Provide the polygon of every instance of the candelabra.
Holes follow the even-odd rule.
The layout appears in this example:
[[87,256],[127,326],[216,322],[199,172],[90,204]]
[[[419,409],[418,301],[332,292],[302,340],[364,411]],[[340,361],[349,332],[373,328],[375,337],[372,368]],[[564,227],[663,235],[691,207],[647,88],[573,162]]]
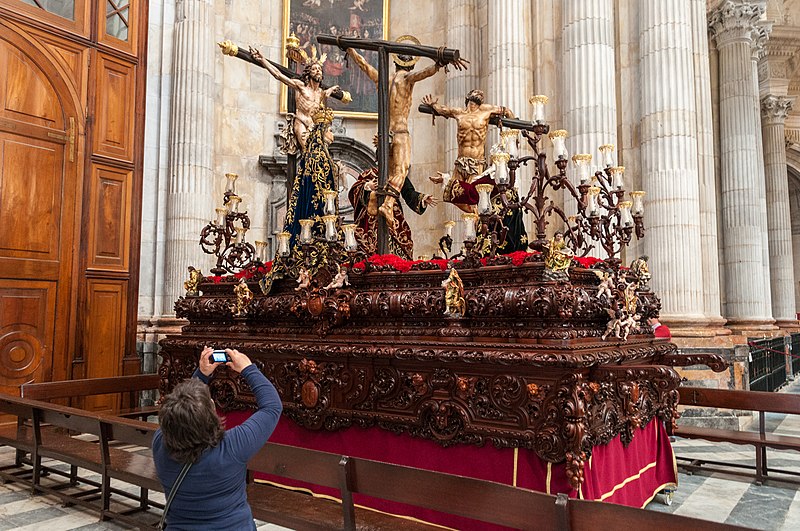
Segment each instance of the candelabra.
[[[518,124],[532,151],[532,155],[517,157],[515,145],[506,146],[506,139],[513,135],[500,135],[503,139],[490,158],[496,170],[493,185],[476,185],[479,198],[476,214],[464,214],[465,225],[464,260],[477,265],[479,256],[494,256],[499,244],[503,243],[508,229],[501,222],[509,211],[520,209],[533,213],[535,237],[528,246],[543,253],[547,248],[546,229],[553,216],[562,221],[565,239],[577,256],[586,256],[596,241],[607,255],[605,262],[614,269],[620,265],[618,254],[630,243],[633,233],[638,238],[644,237],[643,210],[643,191],[630,191],[630,201],[624,200],[624,167],[613,165],[613,145],[599,146],[605,169],[590,176],[592,155],[578,154],[573,157],[580,183],[576,187],[567,176],[568,157],[566,146],[567,131],[561,130],[552,131],[544,121],[545,96],[534,96],[531,100],[534,110],[534,121]],[[517,200],[510,198],[518,170],[532,162],[534,168],[530,188],[524,196]],[[547,194],[563,190],[575,199],[578,214],[569,217]],[[552,142],[556,171],[551,173],[547,163],[547,156],[542,146],[542,138],[546,134]],[[493,192],[499,199],[493,207],[490,199]]]
[[297,244],[293,250],[290,245],[291,237],[290,232],[282,232],[277,235],[278,247],[272,271],[274,277],[299,277],[302,268],[312,276],[325,267],[333,276],[342,264],[349,264],[350,270],[355,262],[367,256],[360,250],[355,235],[355,225],[343,223],[337,212],[337,191],[324,191],[325,202],[321,221],[323,225],[314,232],[314,228],[318,221],[314,219],[299,219],[300,232],[297,238]]
[[245,235],[250,226],[250,220],[246,212],[239,212],[239,205],[242,199],[235,193],[235,183],[238,176],[232,173],[226,173],[227,183],[223,198],[223,207],[215,209],[216,215],[215,219],[203,228],[200,235],[200,244],[203,251],[207,254],[214,254],[217,258],[216,266],[210,270],[214,275],[222,275],[226,273],[234,273],[252,266],[257,259],[256,249],[249,243],[245,241]]

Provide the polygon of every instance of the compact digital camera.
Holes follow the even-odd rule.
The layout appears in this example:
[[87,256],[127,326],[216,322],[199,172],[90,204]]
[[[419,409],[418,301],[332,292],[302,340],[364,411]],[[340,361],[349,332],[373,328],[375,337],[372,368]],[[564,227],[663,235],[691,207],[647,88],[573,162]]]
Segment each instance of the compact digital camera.
[[225,363],[231,361],[230,357],[225,350],[213,350],[209,358],[212,363]]

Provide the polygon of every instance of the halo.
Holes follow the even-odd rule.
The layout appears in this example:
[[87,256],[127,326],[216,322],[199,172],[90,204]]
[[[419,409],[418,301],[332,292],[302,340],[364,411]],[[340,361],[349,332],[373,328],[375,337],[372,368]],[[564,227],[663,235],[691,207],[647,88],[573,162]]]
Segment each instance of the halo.
[[[400,58],[397,54],[393,54],[392,58],[395,64],[404,67],[410,67],[416,64],[416,63],[420,58],[419,56],[415,56],[408,60],[404,60]],[[412,35],[408,34],[398,37],[394,42],[410,42],[416,45],[421,45],[420,41]]]

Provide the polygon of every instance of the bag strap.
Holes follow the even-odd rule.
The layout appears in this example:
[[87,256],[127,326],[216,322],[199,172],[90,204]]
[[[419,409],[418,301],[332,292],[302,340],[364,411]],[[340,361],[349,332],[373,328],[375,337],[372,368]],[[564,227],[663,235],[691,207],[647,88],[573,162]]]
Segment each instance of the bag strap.
[[175,482],[170,492],[165,504],[160,522],[157,529],[164,529],[166,521],[166,517],[171,504],[181,484],[193,463],[185,463]]

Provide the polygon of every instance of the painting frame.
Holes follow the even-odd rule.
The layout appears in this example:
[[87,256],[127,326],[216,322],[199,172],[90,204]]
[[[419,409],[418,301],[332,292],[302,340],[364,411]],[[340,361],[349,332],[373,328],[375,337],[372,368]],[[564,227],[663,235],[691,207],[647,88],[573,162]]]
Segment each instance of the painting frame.
[[[301,45],[310,51],[311,44],[317,48],[317,54],[328,52],[328,59],[323,67],[326,85],[339,84],[344,91],[350,92],[353,101],[346,105],[335,99],[329,99],[329,105],[337,116],[359,119],[377,120],[377,90],[373,82],[350,59],[348,67],[344,67],[344,53],[334,47],[318,45],[315,39],[315,34],[336,32],[342,34],[388,40],[389,0],[284,0],[283,25],[283,39],[281,45],[282,64],[287,64],[286,53],[286,38],[292,33],[300,33]],[[288,89],[282,84],[280,100],[280,113],[287,113]],[[377,68],[377,52],[362,52],[363,56]],[[380,35],[374,34],[380,28]]]

